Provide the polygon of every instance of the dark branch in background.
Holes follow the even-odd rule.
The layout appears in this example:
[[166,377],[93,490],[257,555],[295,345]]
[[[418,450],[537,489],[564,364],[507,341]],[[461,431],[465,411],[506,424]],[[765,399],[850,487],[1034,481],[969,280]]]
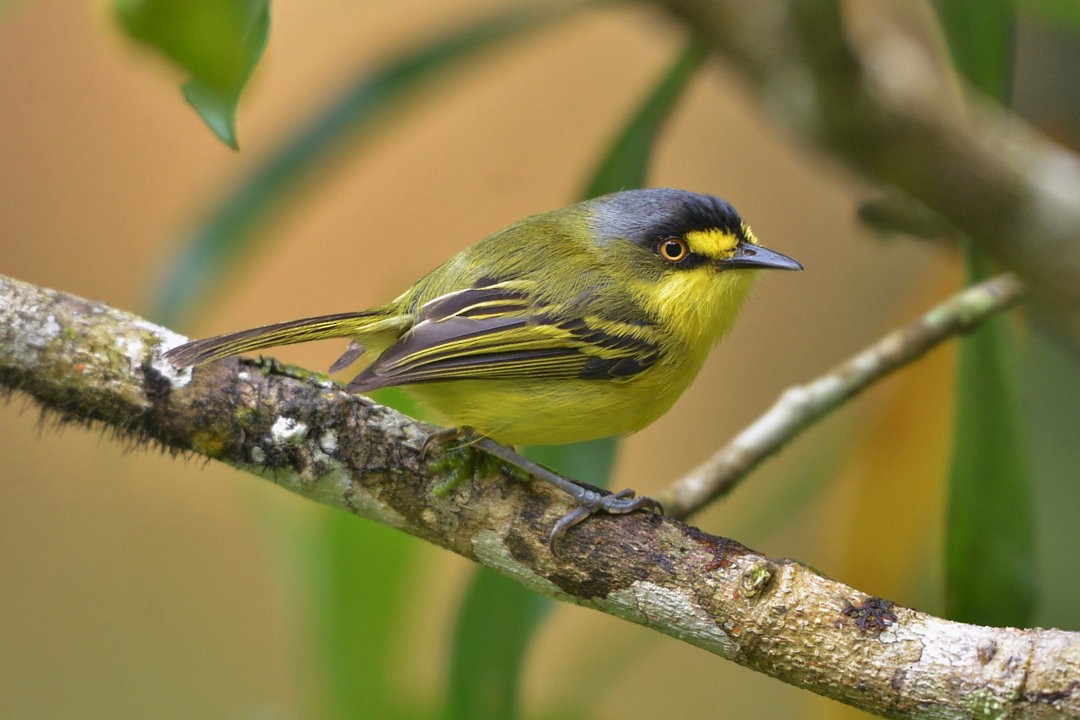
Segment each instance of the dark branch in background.
[[1014,306],[1023,296],[1023,286],[1014,275],[1005,274],[966,289],[932,309],[915,323],[891,333],[876,343],[812,382],[788,389],[768,411],[703,464],[657,496],[670,516],[683,519],[702,509],[706,504],[729,492],[761,462],[815,422],[887,374],[914,361],[949,337],[970,331],[990,316]]
[[800,687],[888,717],[961,716],[975,700],[1010,717],[1080,716],[1080,633],[1051,630],[993,629],[946,621],[865,594],[789,560],[772,559],[725,539],[650,513],[594,518],[571,530],[560,542],[562,559],[552,556],[546,538],[554,522],[572,508],[562,494],[539,483],[516,483],[500,477],[474,479],[439,497],[433,491],[443,480],[422,457],[422,444],[430,428],[316,377],[290,375],[274,364],[232,359],[181,372],[161,361],[161,353],[184,339],[139,318],[103,305],[0,277],[0,387],[32,396],[42,407],[69,421],[106,428],[144,443],[220,460],[258,475],[294,493],[396,527],[486,565],[547,596],[593,608],[654,629]]
[[1049,322],[1074,349],[1080,349],[1080,159],[996,105],[972,97],[961,112],[951,84],[912,70],[935,66],[922,49],[899,37],[857,53],[847,39],[840,4],[834,0],[658,0],[704,37],[714,53],[733,63],[748,79],[778,120],[870,181],[899,189],[931,209],[1024,281],[1038,310],[1033,316]]

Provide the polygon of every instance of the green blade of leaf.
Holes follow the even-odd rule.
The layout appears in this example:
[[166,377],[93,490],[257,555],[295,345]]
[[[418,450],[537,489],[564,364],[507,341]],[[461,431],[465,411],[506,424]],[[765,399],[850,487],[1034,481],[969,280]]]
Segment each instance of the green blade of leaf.
[[307,550],[298,560],[307,573],[306,589],[311,600],[314,636],[322,663],[317,672],[317,690],[314,699],[320,718],[339,718],[376,717],[390,720],[409,717],[416,710],[395,690],[393,657],[400,647],[400,637],[405,621],[401,609],[410,606],[406,596],[416,588],[409,582],[413,575],[416,541],[401,533],[343,512],[330,512],[308,531],[306,542],[292,544],[297,553]]
[[678,57],[604,154],[585,187],[583,196],[587,198],[621,190],[644,186],[656,138],[692,78],[707,56],[707,49],[704,42],[695,37],[690,39]]
[[1007,105],[1011,94],[1016,26],[1016,10],[1014,0],[982,0],[978,3],[938,0],[934,5],[953,63],[964,78],[980,91]]
[[115,14],[131,38],[160,52],[191,74],[191,79],[183,87],[184,96],[216,134],[234,149],[238,147],[235,128],[236,107],[243,90],[263,53],[269,35],[270,23],[269,0],[116,0]]
[[364,140],[372,140],[375,123],[438,74],[446,72],[481,51],[518,34],[564,16],[569,8],[561,3],[557,7],[517,8],[450,34],[440,40],[401,57],[372,74],[365,72],[362,80],[313,115],[299,131],[249,175],[182,244],[180,254],[168,266],[152,304],[154,318],[167,325],[174,325],[199,299],[205,297],[235,256],[249,249],[274,210],[338,155],[344,141],[365,131]]
[[185,99],[199,114],[202,119],[219,138],[235,151],[239,149],[236,127],[236,107],[239,100],[239,93],[225,94],[218,91],[204,82],[197,80],[190,80],[181,87]]
[[[961,343],[957,379],[957,413],[948,491],[946,541],[946,611],[950,618],[979,624],[1027,626],[1035,607],[1035,553],[1032,484],[1015,384],[1016,375],[1011,350],[1015,344],[1006,318],[993,319]],[[1008,104],[1012,86],[1016,16],[1015,3],[1010,0],[994,0],[979,3],[941,2],[934,3],[956,68],[972,85],[1003,104]],[[989,264],[974,248],[968,247],[966,253],[970,281],[975,282],[990,276]]]
[[1080,4],[1074,0],[1019,0],[1018,5],[1020,9],[1027,11],[1042,18],[1046,22],[1051,23],[1059,27],[1068,25],[1073,33],[1080,32]]
[[473,576],[466,590],[456,624],[452,661],[450,669],[447,717],[465,720],[507,720],[519,716],[519,694],[524,658],[534,631],[550,605],[550,601],[514,582],[485,568],[480,568]]
[[[524,654],[552,601],[533,594],[512,581],[483,567],[473,574],[457,620],[452,647],[448,717],[464,720],[506,720],[519,716],[518,697]],[[643,185],[656,137],[705,55],[704,44],[692,39],[618,135],[588,182],[585,197]],[[615,458],[616,440],[609,438],[563,446],[530,447],[525,452],[529,457],[564,474],[598,486],[607,486]]]
[[1076,443],[1075,430],[1080,424],[1080,362],[1075,353],[1044,329],[1033,328],[1021,351],[1019,380],[1027,422],[1033,472],[1036,479],[1036,504],[1039,510],[1036,526],[1040,581],[1037,612],[1033,625],[1045,627],[1080,627],[1080,566],[1075,561],[1075,548],[1080,547],[1080,524],[1076,524],[1076,509],[1080,507],[1080,483],[1076,483],[1076,469],[1080,464],[1080,446]]
[[[1016,375],[1010,349],[1014,346],[1007,318],[993,319],[961,342],[957,381],[957,416],[948,490],[946,552],[946,614],[954,620],[985,625],[1026,627],[1030,624],[1036,601],[1035,577],[1037,564],[1035,548],[1032,487],[1015,384]],[[974,255],[970,261],[975,278],[988,276],[982,264]]]

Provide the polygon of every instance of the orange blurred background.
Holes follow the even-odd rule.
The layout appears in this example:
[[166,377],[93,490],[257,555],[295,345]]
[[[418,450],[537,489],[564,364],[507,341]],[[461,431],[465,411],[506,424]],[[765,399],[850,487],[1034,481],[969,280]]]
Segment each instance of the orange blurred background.
[[[0,413],[0,716],[14,718],[305,718],[317,680],[305,609],[290,586],[289,547],[269,531],[286,525],[299,533],[331,512],[230,468],[139,450],[85,428],[58,428],[18,395]],[[0,14],[0,273],[145,313],[164,269],[187,231],[305,116],[361,70],[502,4],[490,2],[274,3],[270,45],[239,110],[239,154],[217,141],[179,95],[182,75],[121,37],[103,4],[41,0]],[[180,331],[193,336],[380,303],[458,250],[524,215],[572,203],[611,138],[682,45],[682,29],[655,11],[638,6],[593,10],[480,57],[384,123],[379,141],[346,153],[278,215],[256,256],[245,258]],[[621,445],[615,483],[649,493],[694,466],[761,411],[787,386],[817,375],[949,292],[958,280],[949,254],[915,242],[882,242],[855,225],[854,207],[874,193],[775,128],[733,72],[712,60],[693,84],[660,141],[649,184],[713,192],[733,201],[765,244],[802,260],[807,272],[762,277],[736,328],[673,412]],[[734,494],[695,522],[770,554],[792,556],[867,592],[935,611],[940,478],[951,413],[948,399],[929,412],[922,398],[950,398],[951,352],[939,351],[802,437]],[[857,713],[640,628],[579,608],[559,605],[526,663],[525,716],[538,717],[571,707],[589,718],[690,717],[721,709],[731,718],[858,717]],[[421,707],[438,708],[444,691],[446,643],[469,563],[438,549],[418,547],[415,599],[395,662],[403,694]],[[337,344],[281,348],[274,356],[320,370],[336,358]]]

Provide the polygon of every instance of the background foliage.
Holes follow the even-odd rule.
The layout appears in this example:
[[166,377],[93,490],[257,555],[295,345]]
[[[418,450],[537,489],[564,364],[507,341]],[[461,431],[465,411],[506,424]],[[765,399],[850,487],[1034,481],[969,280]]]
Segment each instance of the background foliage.
[[[620,445],[596,444],[545,458],[596,481],[615,462],[616,483],[649,493],[696,464],[789,385],[819,373],[964,282],[958,248],[897,237],[887,241],[856,222],[856,207],[881,194],[792,142],[732,70],[709,58],[678,23],[649,6],[513,6],[493,2],[307,3],[207,3],[121,2],[114,6],[39,0],[0,13],[4,134],[0,134],[0,272],[133,308],[192,335],[379,303],[457,250],[517,218],[621,186],[670,185],[720,193],[738,206],[765,242],[805,262],[807,273],[763,280],[733,335],[712,358],[693,390],[666,418]],[[854,712],[643,631],[574,607],[554,607],[495,577],[381,527],[305,503],[231,470],[130,452],[81,431],[41,433],[17,401],[0,410],[0,451],[7,473],[0,485],[0,667],[0,715],[7,717],[468,717],[639,717],[723,712],[744,718],[856,716]],[[1076,547],[1078,382],[1076,360],[1025,322],[1002,321],[967,341],[958,367],[952,350],[939,351],[829,419],[697,523],[766,552],[795,557],[868,592],[969,621],[1077,628],[1080,576],[1069,550]],[[937,6],[883,1],[859,4],[862,23],[894,23],[937,50],[939,73],[955,72],[1076,148],[1078,85],[1061,67],[1076,66],[1078,28],[1066,2],[944,2]],[[176,33],[175,7],[229,10],[222,32],[207,34],[205,17],[187,25],[198,39]],[[312,368],[325,368],[337,348],[322,344],[274,354]],[[215,133],[244,151],[229,151],[181,100],[180,86]]]

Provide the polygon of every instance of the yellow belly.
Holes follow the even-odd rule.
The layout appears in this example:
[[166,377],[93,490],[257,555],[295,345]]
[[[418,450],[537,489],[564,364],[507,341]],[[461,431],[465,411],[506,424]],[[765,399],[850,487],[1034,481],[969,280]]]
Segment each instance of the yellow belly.
[[484,435],[510,445],[540,445],[573,443],[605,437],[626,435],[645,427],[666,412],[680,395],[696,372],[675,373],[669,368],[655,366],[640,375],[625,380],[495,381],[473,380],[420,384],[402,388],[418,399],[432,414],[432,420],[449,427],[470,427]]

